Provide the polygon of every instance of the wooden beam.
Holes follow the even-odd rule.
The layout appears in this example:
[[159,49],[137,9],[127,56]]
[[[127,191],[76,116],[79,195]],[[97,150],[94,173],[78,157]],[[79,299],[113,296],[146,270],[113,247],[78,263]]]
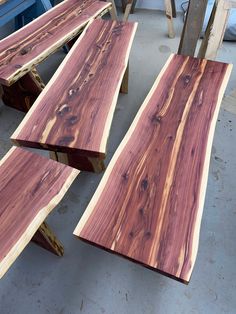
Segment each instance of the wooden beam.
[[216,0],[214,4],[213,8],[207,27],[198,55],[199,58],[205,58],[211,60],[215,59],[218,51],[222,44],[227,24],[230,10],[231,6],[227,6],[227,1],[223,0]]
[[227,64],[177,55],[172,55],[159,75],[125,136],[114,155],[95,193],[76,228],[74,234],[84,241],[120,255],[182,282],[188,283],[194,266],[198,248],[200,226],[205,196],[213,136],[221,101],[233,66]]
[[176,7],[175,0],[171,0],[172,15],[173,18],[176,18],[177,14],[176,11]]
[[198,1],[194,0],[190,0],[184,25],[181,36],[180,44],[178,50],[178,54],[189,56],[194,56],[198,40],[200,36],[202,29],[203,24],[208,0],[204,0]]
[[32,241],[43,248],[49,251],[58,256],[63,256],[64,252],[64,249],[62,245],[51,230],[47,223],[45,222],[44,221],[34,235],[31,241]]
[[[48,242],[56,249],[57,244],[53,236],[46,232],[45,224],[42,224],[48,215],[61,200],[80,171],[20,148],[13,147],[4,157],[0,162],[0,197],[1,201],[0,214],[0,278],[1,278],[32,238],[39,228],[41,235],[44,233],[44,238],[47,238]],[[56,251],[61,251],[59,244]]]
[[134,13],[137,0],[133,0],[132,6],[131,9],[131,14],[133,14]]
[[128,21],[129,15],[130,14],[133,3],[133,0],[127,0],[126,6],[123,18],[123,21]]
[[118,20],[117,14],[116,5],[114,0],[107,0],[107,2],[110,2],[112,6],[111,5],[110,13],[112,20]]
[[171,0],[165,0],[165,7],[167,20],[168,30],[168,34],[169,38],[174,38],[175,36],[175,34],[173,22],[173,18],[172,5]]
[[102,160],[106,157],[106,147],[112,120],[119,92],[128,62],[129,55],[136,30],[137,23],[127,23],[108,20],[97,19],[90,24],[79,38],[66,57],[50,81],[42,92],[21,124],[12,136],[13,141],[19,145],[50,150],[71,155],[70,160],[80,156]]
[[126,0],[121,0],[122,10],[123,14],[124,13],[126,8],[127,2]]
[[39,63],[53,53],[67,42],[80,33],[88,23],[111,8],[111,4],[107,2],[94,0],[65,0],[16,32],[1,41],[0,56],[0,83],[8,86],[16,82],[19,78],[23,76]]

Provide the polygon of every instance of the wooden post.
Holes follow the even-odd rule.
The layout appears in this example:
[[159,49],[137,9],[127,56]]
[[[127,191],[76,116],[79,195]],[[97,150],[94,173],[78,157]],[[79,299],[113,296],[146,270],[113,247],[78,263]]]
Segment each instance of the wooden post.
[[3,93],[2,99],[5,105],[9,106],[24,112],[27,112],[31,107],[41,92],[44,87],[45,86],[36,69],[35,68],[31,71],[27,73],[16,82],[9,86],[2,85]]
[[168,34],[169,38],[173,38],[175,37],[175,33],[174,29],[173,20],[172,5],[171,0],[165,0],[165,7],[167,20],[168,28]]
[[131,11],[131,9],[133,4],[133,0],[128,0],[126,5],[124,14],[123,21],[127,21],[130,13]]
[[208,0],[204,0],[198,1],[194,0],[190,0],[187,12],[186,18],[183,29],[179,46],[178,50],[178,54],[180,54],[190,56],[194,56],[197,43],[201,33],[205,14],[206,9]]
[[[123,93],[127,94],[128,92],[128,88],[129,72],[129,62],[126,69],[126,70],[124,74],[120,90],[121,93]],[[127,3],[123,19],[123,21],[127,21],[133,4],[133,0],[128,0],[128,3]]]
[[199,58],[204,58],[214,60],[220,47],[222,44],[224,35],[228,20],[230,10],[232,6],[236,4],[236,2],[223,0],[216,0],[211,15],[210,19],[208,23],[204,38],[203,38],[200,49],[198,55]]
[[107,0],[108,3],[109,1],[112,5],[111,9],[109,10],[112,20],[118,20],[117,14],[116,5],[114,0]]
[[126,6],[126,0],[121,0],[122,10],[123,14],[125,12]]
[[133,3],[131,9],[131,14],[135,13],[134,12],[137,0],[133,0]]
[[63,256],[64,252],[64,249],[62,245],[51,230],[46,222],[45,223],[44,221],[35,234],[32,239],[33,242],[47,250],[58,256]]
[[177,14],[176,13],[176,7],[175,0],[171,0],[172,15],[173,18],[176,18]]

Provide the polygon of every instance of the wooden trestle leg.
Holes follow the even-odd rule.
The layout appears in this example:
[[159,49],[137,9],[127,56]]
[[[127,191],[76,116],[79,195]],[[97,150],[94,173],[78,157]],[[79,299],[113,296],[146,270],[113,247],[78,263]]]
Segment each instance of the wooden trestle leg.
[[117,15],[116,5],[114,0],[107,0],[108,3],[109,1],[112,5],[111,9],[109,11],[110,15],[113,21],[114,20],[118,20]]
[[26,74],[13,84],[9,86],[2,85],[3,92],[2,99],[5,105],[9,106],[24,112],[27,112],[33,104],[45,86],[36,69],[35,68]]
[[43,222],[33,237],[31,241],[32,241],[43,248],[49,251],[58,256],[63,256],[64,252],[64,249],[62,245],[51,230],[46,222]]
[[165,0],[165,5],[166,13],[168,28],[168,34],[169,38],[174,38],[175,36],[174,26],[173,23],[173,19],[172,4],[170,0]]

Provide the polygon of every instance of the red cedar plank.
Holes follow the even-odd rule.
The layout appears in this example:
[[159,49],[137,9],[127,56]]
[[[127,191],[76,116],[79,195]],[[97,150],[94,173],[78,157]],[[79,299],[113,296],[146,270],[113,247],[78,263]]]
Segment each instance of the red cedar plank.
[[159,76],[109,165],[99,186],[87,209],[74,232],[81,239],[121,255],[152,269],[185,283],[189,282],[195,261],[198,247],[200,224],[204,202],[213,135],[220,104],[231,70],[231,65],[188,57],[172,55]]
[[105,10],[111,7],[110,3],[94,0],[65,0],[36,19],[32,22],[6,38],[0,41],[0,83],[8,86],[15,82],[32,68],[58,49],[61,46],[72,38],[82,30],[86,25],[90,21],[101,14]]
[[136,23],[127,23],[97,19],[89,26],[73,47],[69,54],[66,58],[41,94],[12,137],[15,143],[25,146],[48,149],[68,153],[78,153],[90,157],[94,157],[105,158],[106,150],[106,145],[112,119],[115,108],[122,79],[128,62],[128,58],[136,28]]
[[0,162],[0,197],[1,201],[0,212],[0,278],[2,277],[33,236],[50,212],[60,201],[79,172],[80,171],[64,165],[23,149],[13,147]]

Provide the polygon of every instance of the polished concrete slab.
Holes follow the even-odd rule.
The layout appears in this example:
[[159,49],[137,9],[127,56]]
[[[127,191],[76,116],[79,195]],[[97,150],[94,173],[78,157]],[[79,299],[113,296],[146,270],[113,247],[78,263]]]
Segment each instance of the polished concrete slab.
[[[61,203],[48,218],[49,223],[65,247],[65,257],[59,258],[30,243],[8,272],[0,281],[0,314],[75,314],[79,313],[94,314],[104,313],[111,314],[198,314],[213,314],[228,313],[232,314],[236,312],[236,247],[235,243],[236,233],[235,223],[236,219],[236,182],[235,178],[236,168],[236,117],[232,99],[226,97],[220,112],[215,133],[205,205],[202,222],[199,251],[194,271],[189,285],[187,286],[121,258],[84,243],[75,238],[72,233],[94,192],[102,176],[89,173],[81,173]],[[139,24],[130,59],[130,83],[128,95],[120,95],[113,122],[109,140],[107,164],[122,139],[155,79],[171,52],[177,51],[182,25],[182,16],[175,19],[176,39],[168,39],[166,20],[162,12],[139,10],[130,19],[137,20]],[[11,145],[9,137],[25,115],[0,104],[0,156],[4,155]],[[45,80],[48,80],[64,57],[64,52],[61,50],[41,65],[39,70]],[[236,43],[225,43],[219,53],[218,60],[236,63]],[[232,94],[236,84],[236,66],[227,89],[227,95]]]

